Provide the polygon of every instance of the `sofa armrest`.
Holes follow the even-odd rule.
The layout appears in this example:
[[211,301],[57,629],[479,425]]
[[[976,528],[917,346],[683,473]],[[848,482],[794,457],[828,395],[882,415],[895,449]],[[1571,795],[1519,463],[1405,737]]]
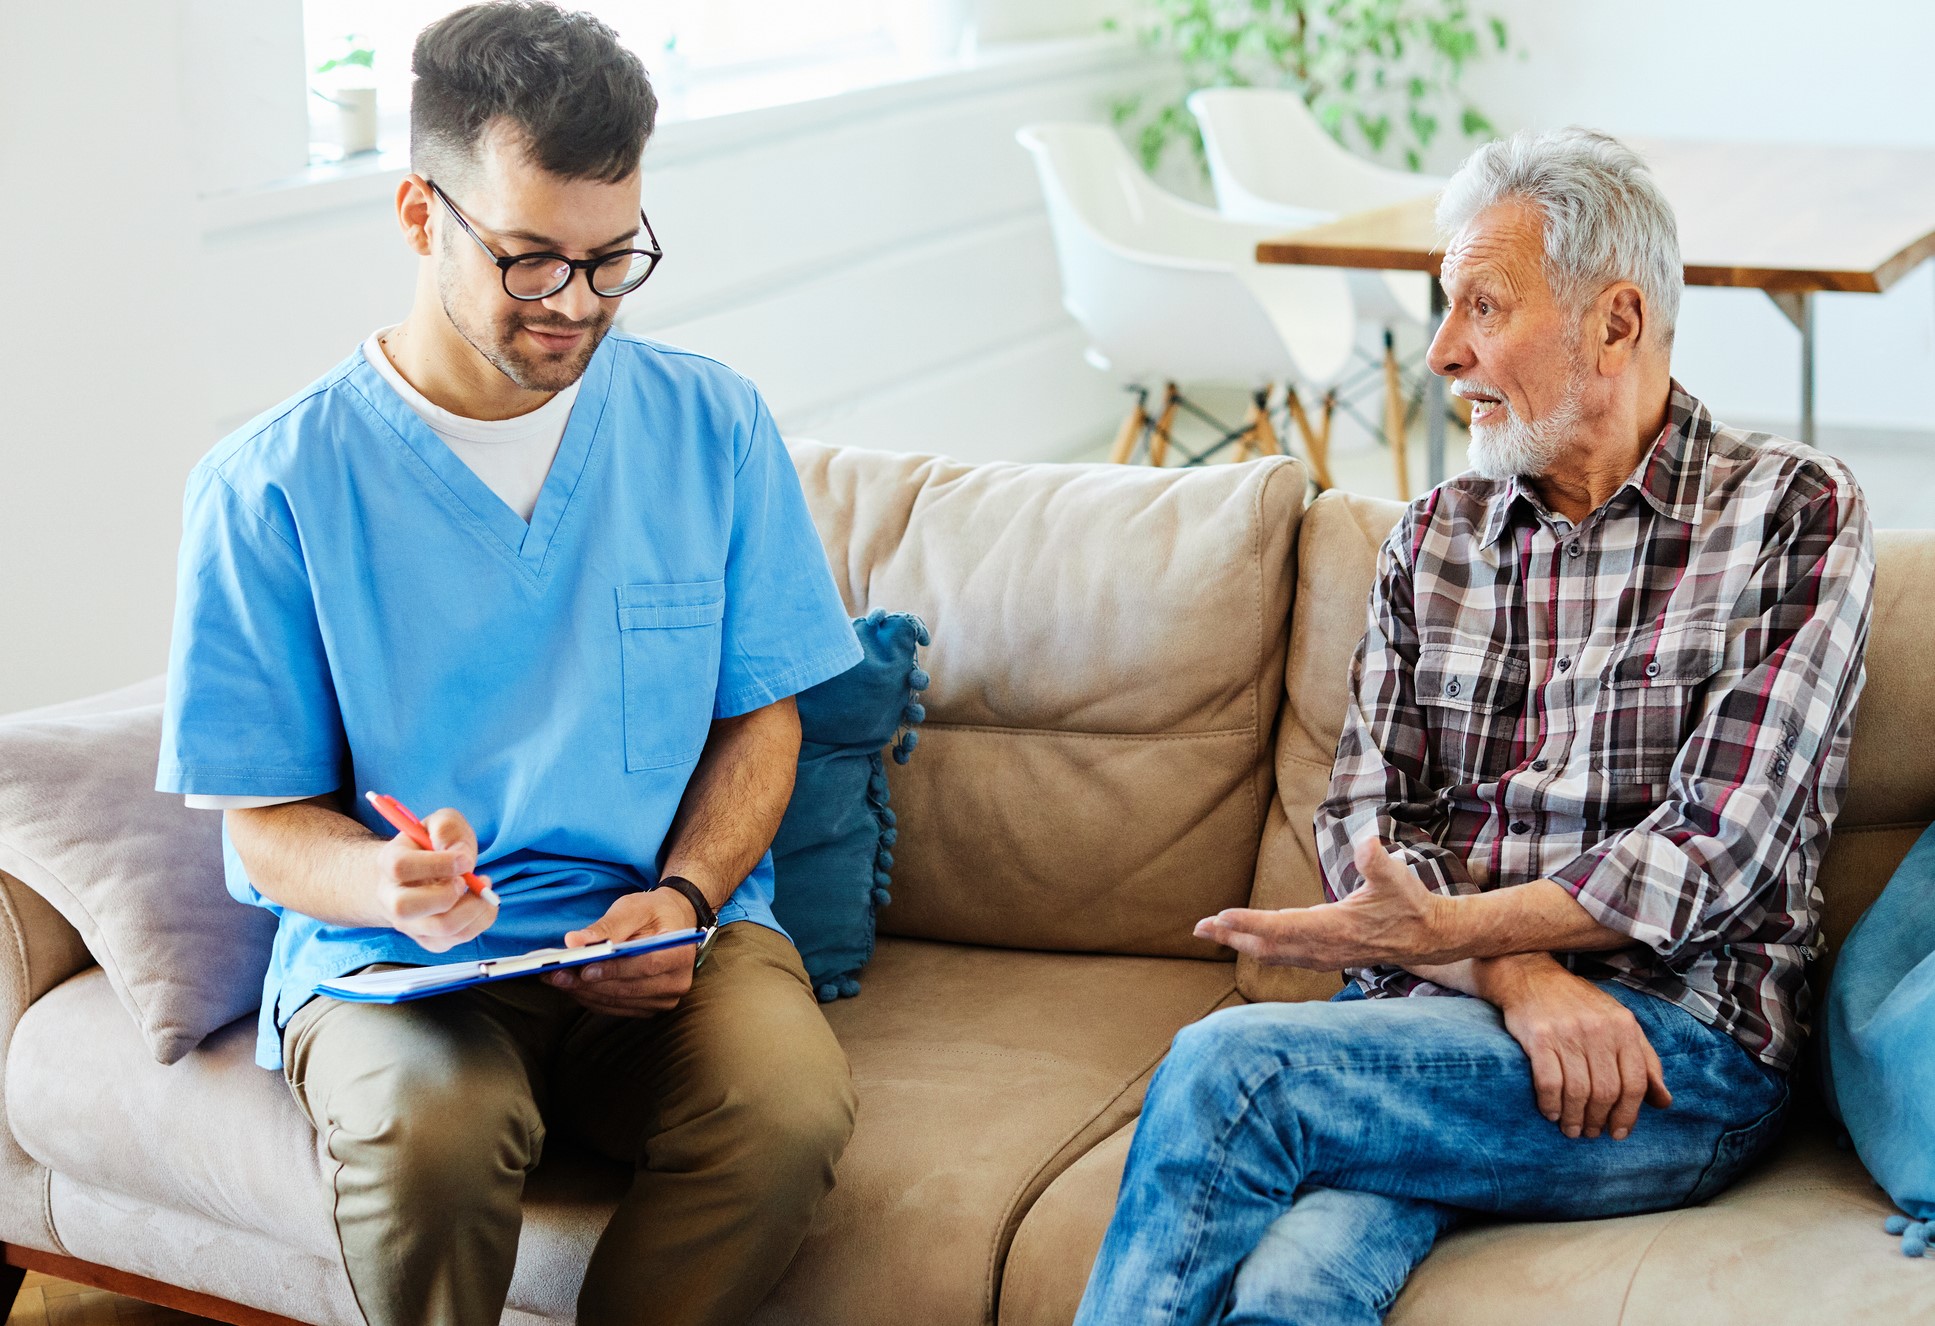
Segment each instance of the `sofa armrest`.
[[95,963],[77,930],[43,897],[10,874],[0,870],[0,974],[0,1043],[4,1042],[28,1006],[57,985]]
[[4,1061],[15,1028],[35,1000],[94,962],[77,931],[46,900],[11,875],[0,870],[0,1240],[55,1252],[64,1252],[54,1232],[47,1203],[49,1172],[26,1155],[16,1143],[7,1118]]

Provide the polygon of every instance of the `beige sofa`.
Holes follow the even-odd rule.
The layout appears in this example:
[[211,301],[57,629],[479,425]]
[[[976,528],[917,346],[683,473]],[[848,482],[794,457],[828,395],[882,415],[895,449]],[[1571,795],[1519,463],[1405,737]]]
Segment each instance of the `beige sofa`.
[[[1327,776],[1377,546],[1398,507],[1331,493],[1304,510],[1304,471],[1283,458],[1190,472],[1078,466],[980,465],[796,444],[795,457],[847,606],[919,611],[932,626],[930,713],[914,761],[891,769],[901,832],[893,901],[861,995],[826,1007],[860,1085],[860,1119],[833,1193],[759,1322],[1041,1326],[1069,1321],[1108,1215],[1145,1083],[1177,1028],[1235,1001],[1328,996],[1336,978],[1236,964],[1189,936],[1193,920],[1227,904],[1302,905],[1319,897],[1310,823]],[[186,1305],[231,1322],[356,1323],[313,1137],[279,1077],[251,1064],[252,1018],[229,1025],[171,1067],[157,1064],[72,927],[20,881],[0,874],[0,1043],[7,1048],[0,1147],[0,1232],[7,1261]],[[1935,1320],[1935,1268],[1903,1259],[1879,1229],[1888,1204],[1812,1117],[1745,1183],[1703,1208],[1622,1220],[1474,1228],[1451,1236],[1417,1273],[1391,1320],[1432,1326],[1509,1322],[1754,1323]],[[1869,685],[1854,753],[1854,787],[1824,875],[1829,933],[1838,940],[1935,811],[1935,612],[1911,599],[1935,559],[1933,534],[1884,536]],[[533,1178],[506,1322],[569,1321],[578,1277],[623,1176],[559,1145]]]

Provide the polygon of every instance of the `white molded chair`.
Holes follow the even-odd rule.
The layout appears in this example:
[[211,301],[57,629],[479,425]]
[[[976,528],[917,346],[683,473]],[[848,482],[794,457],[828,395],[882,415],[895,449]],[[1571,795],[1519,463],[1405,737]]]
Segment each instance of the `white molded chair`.
[[[1139,388],[1138,401],[1118,437],[1113,460],[1128,461],[1140,438],[1148,437],[1150,463],[1164,463],[1170,424],[1182,399],[1176,383],[1231,384],[1250,389],[1253,402],[1244,428],[1227,434],[1239,460],[1256,450],[1279,450],[1267,407],[1271,384],[1285,382],[1290,415],[1302,434],[1317,483],[1328,488],[1327,449],[1333,387],[1350,362],[1357,319],[1348,285],[1336,270],[1258,265],[1254,246],[1283,229],[1281,223],[1241,223],[1171,195],[1148,179],[1111,128],[1090,124],[1042,124],[1021,129],[1017,140],[1033,154],[1043,188],[1061,269],[1065,306],[1090,336],[1089,361]],[[1313,429],[1292,382],[1324,391],[1323,425]],[[1151,381],[1167,388],[1161,414],[1152,422],[1143,404]]]
[[[1236,220],[1274,224],[1285,231],[1361,211],[1373,210],[1437,193],[1446,180],[1383,167],[1352,154],[1323,129],[1299,94],[1284,89],[1216,88],[1195,91],[1186,101],[1200,128],[1219,211]],[[1409,499],[1406,453],[1398,439],[1405,433],[1406,404],[1395,349],[1395,332],[1403,327],[1422,338],[1429,314],[1429,277],[1422,273],[1353,270],[1346,273],[1362,319],[1383,333],[1386,398],[1383,430],[1392,447],[1400,499]]]
[[[1200,126],[1219,211],[1233,219],[1274,223],[1284,228],[1313,224],[1313,213],[1324,220],[1401,203],[1440,191],[1445,179],[1396,170],[1363,160],[1343,147],[1324,130],[1298,93],[1282,89],[1212,88],[1192,93],[1186,103]],[[1428,315],[1429,279],[1420,272],[1359,273],[1354,283],[1366,316],[1382,321],[1402,319],[1422,326]]]

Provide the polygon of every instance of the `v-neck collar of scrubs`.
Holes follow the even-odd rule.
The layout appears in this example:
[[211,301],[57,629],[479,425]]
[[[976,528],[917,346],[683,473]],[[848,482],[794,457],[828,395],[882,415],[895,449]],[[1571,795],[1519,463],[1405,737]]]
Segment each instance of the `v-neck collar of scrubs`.
[[613,349],[608,335],[582,374],[576,400],[528,524],[443,442],[420,416],[357,350],[347,371],[350,382],[421,466],[426,486],[452,516],[513,563],[535,584],[547,579],[549,557],[600,433],[612,376]]

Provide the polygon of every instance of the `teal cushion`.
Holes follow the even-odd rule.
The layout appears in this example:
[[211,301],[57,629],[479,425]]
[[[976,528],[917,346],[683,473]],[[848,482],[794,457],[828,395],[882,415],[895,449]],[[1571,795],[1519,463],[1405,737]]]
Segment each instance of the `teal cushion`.
[[1933,827],[1918,840],[1880,895],[1851,931],[1837,960],[1826,1003],[1822,1060],[1830,1103],[1847,1128],[1858,1155],[1878,1183],[1909,1216],[1891,1219],[1889,1232],[1901,1235],[1903,1252],[1920,1257],[1935,1240],[1935,1228],[1923,1223],[1935,1218],[1935,1053],[1931,1053],[1931,1028],[1935,1028],[1935,831]]
[[918,740],[911,728],[925,717],[916,693],[926,688],[929,679],[918,663],[917,649],[931,641],[926,627],[916,616],[876,611],[852,623],[865,655],[853,668],[798,695],[803,744],[794,791],[773,845],[776,917],[794,940],[821,1001],[858,994],[858,974],[873,954],[876,909],[888,903],[896,820],[889,804],[883,753],[891,743],[897,761],[905,764]]

